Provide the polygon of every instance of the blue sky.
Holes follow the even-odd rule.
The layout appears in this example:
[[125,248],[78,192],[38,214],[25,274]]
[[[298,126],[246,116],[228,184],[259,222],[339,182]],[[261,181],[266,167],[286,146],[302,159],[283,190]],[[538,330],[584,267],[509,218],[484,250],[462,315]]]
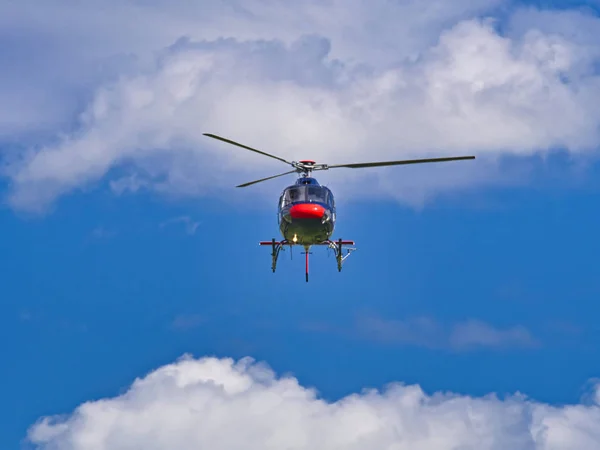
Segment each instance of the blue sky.
[[[261,18],[221,14],[219,3],[205,2],[208,14],[179,2],[153,4],[167,17],[159,28],[150,27],[157,18],[141,5],[138,28],[127,31],[121,43],[111,41],[109,30],[116,16],[102,16],[89,30],[82,26],[97,6],[72,8],[62,24],[35,26],[35,13],[2,5],[6,17],[18,18],[0,39],[0,58],[10,61],[29,51],[26,39],[9,45],[9,38],[30,32],[32,41],[47,33],[53,57],[73,60],[71,77],[59,66],[46,73],[31,73],[29,94],[0,112],[5,208],[0,211],[2,294],[0,328],[3,340],[0,448],[17,448],[41,417],[67,414],[65,436],[37,428],[39,448],[88,448],[81,439],[93,437],[101,448],[125,448],[127,434],[111,428],[98,438],[103,418],[92,410],[83,426],[72,413],[81,404],[123,395],[134,381],[190,352],[194,357],[251,358],[267,363],[279,377],[289,373],[331,403],[370,387],[381,389],[393,381],[421,387],[427,395],[451,391],[462,398],[524,393],[549,417],[589,398],[600,372],[598,283],[598,168],[594,162],[600,119],[597,98],[598,18],[593,12],[521,10],[520,5],[485,0],[462,3],[422,19],[417,2],[404,12],[424,20],[426,27],[395,33],[391,18],[378,30],[345,34],[321,21],[298,25],[284,9],[261,10],[261,1],[235,2],[254,11]],[[313,250],[310,282],[305,284],[301,251],[281,253],[277,274],[270,273],[270,250],[257,242],[277,237],[276,201],[291,176],[239,191],[234,185],[287,169],[236,148],[204,141],[201,132],[215,132],[293,159],[301,150],[330,164],[418,156],[440,148],[441,154],[476,154],[478,159],[435,167],[403,167],[354,173],[320,172],[317,177],[337,194],[338,220],[335,236],[355,240],[357,247],[340,274],[324,249]],[[600,414],[597,403],[585,410],[588,423],[566,422],[572,445],[600,445],[593,421]],[[497,446],[521,432],[504,428],[493,404],[482,401],[482,410]],[[260,20],[270,23],[279,17],[290,26],[272,30],[273,45],[251,47]],[[506,7],[505,35],[469,20],[496,14]],[[312,26],[339,60],[331,65],[322,39],[286,45]],[[0,93],[25,89],[16,70],[0,77]],[[541,9],[598,6],[596,2],[539,2]],[[213,375],[200,359],[194,373],[228,384],[234,375]],[[171,388],[158,371],[156,391],[140,392],[160,405],[162,388]],[[359,24],[361,6],[353,1],[341,25]],[[222,23],[234,23],[222,33],[241,41],[210,43]],[[76,43],[66,44],[69,33],[95,44],[85,52]],[[185,15],[208,22],[197,37]],[[368,20],[383,20],[387,8],[378,2]],[[142,59],[160,48],[164,54],[156,66]],[[180,32],[193,40],[166,51]],[[149,436],[126,429],[141,449]],[[388,113],[409,121],[414,111],[415,122],[403,129]],[[574,36],[563,36],[564,25],[580,24]],[[39,63],[32,52],[22,65],[31,70]],[[388,49],[390,55],[362,52],[371,46]],[[173,442],[170,429],[157,426],[165,442]],[[425,412],[412,412],[411,421],[428,420]],[[137,54],[135,64],[112,55]],[[57,0],[47,7],[59,12],[67,6]],[[248,445],[264,448],[266,441],[253,437]],[[588,437],[577,436],[576,427],[590,427]],[[35,93],[49,86],[57,87],[44,98]],[[534,430],[533,419],[518,419],[525,428]],[[481,42],[480,53],[469,50],[469,42]],[[402,62],[417,52],[424,62]],[[434,103],[419,107],[424,92]],[[143,407],[134,419],[144,425]],[[515,46],[504,54],[501,41]],[[293,423],[311,437],[311,428]],[[369,120],[361,131],[356,118]],[[100,73],[90,61],[103,61]],[[573,91],[559,83],[564,75]],[[543,34],[525,37],[532,28]],[[230,70],[247,66],[243,75]]]

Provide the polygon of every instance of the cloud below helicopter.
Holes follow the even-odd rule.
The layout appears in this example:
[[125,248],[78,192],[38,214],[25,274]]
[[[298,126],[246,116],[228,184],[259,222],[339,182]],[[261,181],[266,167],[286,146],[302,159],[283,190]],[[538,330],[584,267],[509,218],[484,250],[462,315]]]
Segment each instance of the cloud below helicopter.
[[[341,8],[340,4],[296,6],[296,16],[276,8],[268,14],[260,1],[235,3],[232,21],[241,24],[239,33],[231,25],[216,33],[220,6],[210,3],[206,33],[163,47],[154,59],[147,59],[147,50],[132,36],[127,45],[146,57],[127,65],[115,64],[110,81],[89,83],[96,86],[75,127],[54,142],[5,156],[3,173],[12,183],[8,201],[15,209],[43,211],[61,196],[108,179],[123,192],[132,187],[176,195],[200,195],[230,188],[234,184],[285,171],[287,166],[221,143],[211,142],[201,134],[209,130],[289,159],[313,158],[330,164],[439,155],[476,154],[477,162],[459,162],[417,167],[354,171],[342,168],[319,176],[345,195],[386,195],[412,204],[422,203],[429,195],[477,185],[520,182],[528,178],[526,169],[508,173],[495,162],[503,155],[525,156],[562,147],[574,153],[589,152],[597,147],[600,121],[600,78],[595,70],[600,58],[599,19],[576,12],[517,9],[499,32],[491,21],[468,17],[495,8],[500,2],[477,2],[469,9],[463,1],[429,16],[423,4],[407,3],[407,15],[395,22],[391,19],[399,6],[377,2],[369,17],[390,17],[380,31],[363,28],[346,36],[342,30],[358,21],[365,5],[353,2],[335,25],[314,17],[325,8]],[[176,34],[168,25],[179,23],[174,19],[158,27],[153,49]],[[258,33],[260,20],[273,23],[278,16],[281,22],[269,35]],[[252,188],[254,195],[272,194],[272,182]],[[425,28],[398,31],[413,18]],[[119,49],[115,46],[94,50],[98,55]],[[301,15],[315,19],[300,27]],[[579,33],[569,36],[565,31],[576,25]],[[175,3],[173,11],[182,12],[183,3]],[[371,56],[368,48],[385,49]],[[347,180],[362,180],[356,188]],[[360,37],[364,43],[351,50]],[[109,30],[93,29],[100,34]]]
[[180,449],[210,448],[215,450],[235,448],[256,449],[356,449],[488,449],[539,450],[596,449],[600,444],[600,400],[598,386],[594,385],[581,404],[549,405],[529,399],[519,394],[503,398],[493,395],[475,397],[439,392],[427,394],[417,385],[392,384],[382,392],[368,389],[332,402],[319,398],[314,389],[303,387],[293,376],[279,377],[268,367],[248,359],[239,360],[210,358],[195,359],[188,356],[162,367],[135,381],[126,392],[118,396],[85,402],[70,414],[42,419],[30,428],[28,438],[38,450],[76,450],[94,448],[123,449],[127,448]]
[[501,328],[477,319],[470,319],[449,324],[443,323],[431,317],[420,316],[397,319],[387,319],[375,314],[364,312],[356,315],[352,324],[344,326],[337,326],[324,322],[311,322],[302,324],[302,330],[332,334],[352,339],[364,339],[382,344],[392,345],[421,347],[436,350],[448,350],[458,352],[463,352],[484,349],[504,350],[509,349],[538,349],[543,343],[525,327],[521,325],[517,325]]

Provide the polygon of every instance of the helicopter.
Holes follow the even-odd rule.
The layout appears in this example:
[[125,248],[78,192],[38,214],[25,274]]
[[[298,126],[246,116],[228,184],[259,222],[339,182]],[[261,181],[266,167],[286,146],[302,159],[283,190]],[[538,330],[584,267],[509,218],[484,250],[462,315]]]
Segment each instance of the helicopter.
[[288,161],[282,158],[211,133],[202,133],[206,136],[280,161],[291,166],[293,170],[276,175],[241,184],[235,187],[241,188],[297,172],[299,176],[295,183],[284,188],[278,200],[278,220],[279,230],[283,238],[282,240],[260,241],[259,246],[272,246],[272,272],[275,272],[279,254],[285,246],[289,246],[291,252],[294,245],[305,247],[305,280],[309,281],[309,251],[312,246],[326,246],[334,251],[339,273],[342,269],[342,262],[357,248],[347,247],[345,257],[342,251],[344,246],[354,246],[354,241],[339,239],[335,241],[331,239],[335,226],[336,218],[336,207],[333,192],[328,188],[320,184],[312,175],[313,171],[326,170],[338,168],[364,168],[411,164],[440,162],[475,159],[475,156],[463,156],[362,163],[327,165],[329,164],[318,164],[313,160]]

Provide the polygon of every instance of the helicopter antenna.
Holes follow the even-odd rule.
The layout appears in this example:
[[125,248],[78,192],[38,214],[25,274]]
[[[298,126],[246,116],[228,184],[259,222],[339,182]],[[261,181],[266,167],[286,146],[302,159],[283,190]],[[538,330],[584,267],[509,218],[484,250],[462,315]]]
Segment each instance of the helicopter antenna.
[[246,187],[261,182],[293,173],[299,173],[306,177],[310,176],[312,171],[325,170],[340,168],[350,168],[354,169],[413,164],[426,163],[445,162],[463,160],[473,160],[476,156],[465,156],[413,159],[392,161],[340,164],[332,165],[317,163],[312,160],[288,161],[285,159],[242,144],[232,140],[209,133],[204,133],[204,135],[254,152],[280,161],[293,167],[294,170],[242,184],[235,187]]

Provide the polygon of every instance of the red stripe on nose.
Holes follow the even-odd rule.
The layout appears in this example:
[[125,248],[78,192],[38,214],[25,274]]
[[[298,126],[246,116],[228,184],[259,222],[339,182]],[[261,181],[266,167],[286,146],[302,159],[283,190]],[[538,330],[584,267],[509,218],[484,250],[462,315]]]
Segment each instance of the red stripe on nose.
[[302,203],[294,205],[290,208],[290,214],[292,218],[297,219],[322,219],[325,212],[325,208],[320,205],[316,204],[306,203]]

